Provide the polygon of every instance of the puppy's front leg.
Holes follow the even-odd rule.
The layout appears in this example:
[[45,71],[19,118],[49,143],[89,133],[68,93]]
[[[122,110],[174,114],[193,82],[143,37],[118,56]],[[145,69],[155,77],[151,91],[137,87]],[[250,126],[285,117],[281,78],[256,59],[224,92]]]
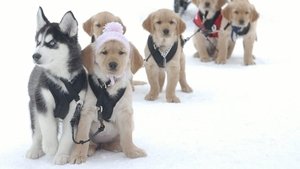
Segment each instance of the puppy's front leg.
[[[76,141],[85,140],[89,139],[89,135],[92,122],[95,117],[94,116],[94,112],[97,111],[93,108],[86,108],[84,107],[81,115],[77,130]],[[79,164],[85,162],[87,159],[88,153],[89,143],[85,143],[83,144],[76,144],[71,154],[70,161],[70,163],[75,164]]]
[[119,114],[119,116],[117,120],[117,125],[120,132],[120,144],[125,155],[130,158],[135,158],[142,157],[146,156],[146,154],[143,150],[139,148],[135,145],[134,144],[132,140],[133,123],[132,116],[133,112],[132,108],[126,108],[128,109],[124,109],[123,112]]
[[254,42],[255,42],[255,39],[251,37],[246,37],[248,38],[244,38],[243,42],[244,48],[244,64],[247,65],[251,65],[255,64],[254,60],[252,59],[254,58],[252,54]]
[[[160,91],[159,76],[159,70],[158,66],[154,65],[155,64],[147,63],[146,62],[145,67],[147,76],[149,84],[150,84],[150,89],[149,93],[145,96],[145,100],[147,100],[151,101],[156,100],[158,96]],[[150,60],[148,61],[150,62]]]
[[167,102],[174,103],[179,103],[180,101],[180,100],[175,94],[176,87],[179,80],[180,72],[180,66],[178,65],[171,65],[167,67],[167,79],[166,96]]
[[215,61],[218,64],[224,64],[226,63],[226,59],[228,54],[228,47],[229,43],[228,41],[228,37],[231,37],[224,31],[220,31],[219,34],[219,38],[217,46],[218,52],[217,57]]

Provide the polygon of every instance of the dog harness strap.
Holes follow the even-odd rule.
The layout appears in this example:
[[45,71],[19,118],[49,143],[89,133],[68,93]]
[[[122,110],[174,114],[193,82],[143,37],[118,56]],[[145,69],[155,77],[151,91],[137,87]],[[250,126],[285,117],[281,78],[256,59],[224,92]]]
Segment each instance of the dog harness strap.
[[[205,15],[200,11],[199,10],[193,21],[198,27],[202,29],[202,33],[203,32],[205,36],[214,37],[218,37],[218,33],[214,31],[220,30],[222,18],[221,11],[220,9],[219,11],[217,11],[211,19],[206,19],[206,15]],[[204,24],[203,22],[204,20]]]
[[54,98],[55,102],[54,117],[64,119],[68,113],[69,109],[69,105],[72,100],[78,101],[80,100],[79,95],[78,95],[81,90],[87,87],[86,76],[85,71],[83,70],[71,81],[70,82],[64,79],[60,79],[65,85],[68,91],[69,92],[65,92],[61,90],[59,86],[52,81],[48,79],[47,83],[52,94]]
[[114,107],[124,94],[126,89],[127,88],[122,88],[118,90],[117,94],[114,96],[110,96],[108,92],[107,93],[107,88],[100,84],[106,84],[106,86],[108,86],[107,82],[105,83],[103,83],[99,78],[98,81],[98,85],[95,81],[93,77],[93,75],[88,75],[88,80],[91,88],[93,92],[97,99],[97,101],[96,106],[100,108],[101,106],[102,108],[102,119],[108,122],[112,115]]
[[231,36],[232,41],[234,41],[240,36],[246,35],[249,31],[250,29],[251,25],[250,23],[247,25],[248,26],[242,29],[241,27],[235,26],[232,25],[232,29]]
[[147,43],[149,49],[151,54],[153,57],[155,61],[159,67],[164,68],[166,63],[168,63],[174,56],[176,52],[178,47],[178,43],[177,41],[175,42],[170,50],[164,58],[161,53],[158,47],[156,47],[155,42],[154,44],[153,39],[151,35],[149,35]]

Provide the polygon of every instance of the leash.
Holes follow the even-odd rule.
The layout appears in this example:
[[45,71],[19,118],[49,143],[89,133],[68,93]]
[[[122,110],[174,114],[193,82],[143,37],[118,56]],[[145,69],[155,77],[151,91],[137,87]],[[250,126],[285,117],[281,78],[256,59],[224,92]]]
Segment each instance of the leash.
[[103,109],[101,105],[100,109],[99,107],[96,108],[98,108],[97,112],[98,116],[98,119],[100,123],[100,125],[96,132],[92,135],[86,140],[82,140],[76,141],[75,137],[74,130],[75,125],[78,125],[79,123],[80,118],[80,114],[82,107],[79,103],[76,107],[76,110],[73,117],[70,122],[71,123],[72,131],[72,139],[75,144],[84,144],[88,142],[94,137],[105,129],[105,125],[104,125],[102,117],[102,113]]

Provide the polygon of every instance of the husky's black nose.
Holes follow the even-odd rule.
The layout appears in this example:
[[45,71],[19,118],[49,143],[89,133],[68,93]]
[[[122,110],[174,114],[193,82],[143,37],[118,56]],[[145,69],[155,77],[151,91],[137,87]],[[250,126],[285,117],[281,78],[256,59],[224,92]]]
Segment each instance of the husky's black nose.
[[36,54],[32,54],[34,55],[32,56],[35,62],[36,61],[37,62],[41,57],[42,56],[38,53],[34,53]]
[[111,62],[108,64],[110,69],[113,70],[115,70],[117,68],[118,64],[115,62]]

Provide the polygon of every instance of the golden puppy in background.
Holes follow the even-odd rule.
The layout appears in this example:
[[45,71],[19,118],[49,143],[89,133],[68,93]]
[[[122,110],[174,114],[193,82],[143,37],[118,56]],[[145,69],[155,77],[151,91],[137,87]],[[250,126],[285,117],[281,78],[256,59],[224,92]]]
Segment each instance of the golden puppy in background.
[[173,11],[168,9],[160,9],[154,12],[153,12],[144,20],[143,24],[143,28],[150,33],[145,50],[145,67],[148,80],[150,87],[150,91],[145,97],[146,100],[153,100],[157,99],[158,95],[162,91],[165,79],[165,71],[167,74],[166,98],[167,102],[177,103],[181,101],[175,94],[176,87],[178,82],[180,83],[182,91],[188,93],[192,92],[192,88],[188,84],[186,80],[185,65],[185,56],[183,50],[183,44],[182,40],[181,35],[186,29],[186,25],[182,19]]
[[198,58],[203,62],[207,62],[212,60],[216,58],[217,52],[218,35],[217,31],[219,31],[221,24],[222,19],[221,10],[224,5],[227,1],[225,0],[193,0],[192,2],[197,6],[198,10],[198,11],[193,21],[197,27],[197,29],[201,29],[202,30],[194,35],[193,40],[195,49],[196,48],[197,52],[194,56]]
[[[126,28],[120,18],[107,11],[103,11],[96,14],[83,23],[83,27],[84,31],[92,38],[92,42],[100,35],[103,33],[104,26],[108,23],[111,22],[117,22],[121,24],[124,28],[124,33],[126,32]],[[143,67],[143,58],[136,47],[130,42],[130,56],[131,70],[134,75],[139,69]],[[82,57],[84,65],[88,67],[87,65],[90,65],[91,55],[91,47],[87,46],[83,51]]]
[[255,64],[253,54],[252,54],[254,43],[257,38],[256,30],[257,22],[259,15],[254,6],[247,0],[232,0],[222,11],[223,18],[221,28],[219,33],[218,54],[216,61],[217,64],[225,64],[227,59],[231,57],[233,50],[235,45],[236,39],[240,37],[243,38],[244,54],[244,65],[251,65]]
[[94,54],[93,55],[93,65],[90,65],[88,79],[88,88],[80,119],[76,136],[78,143],[73,150],[70,160],[70,163],[76,163],[78,164],[86,161],[88,155],[93,154],[96,150],[95,144],[106,150],[118,152],[124,152],[125,155],[130,158],[136,158],[146,156],[145,152],[134,144],[132,139],[133,125],[132,93],[130,81],[132,74],[130,68],[130,58],[129,54],[130,50],[130,43],[123,35],[123,30],[121,24],[114,22],[106,24],[104,33],[100,35],[92,45]]

